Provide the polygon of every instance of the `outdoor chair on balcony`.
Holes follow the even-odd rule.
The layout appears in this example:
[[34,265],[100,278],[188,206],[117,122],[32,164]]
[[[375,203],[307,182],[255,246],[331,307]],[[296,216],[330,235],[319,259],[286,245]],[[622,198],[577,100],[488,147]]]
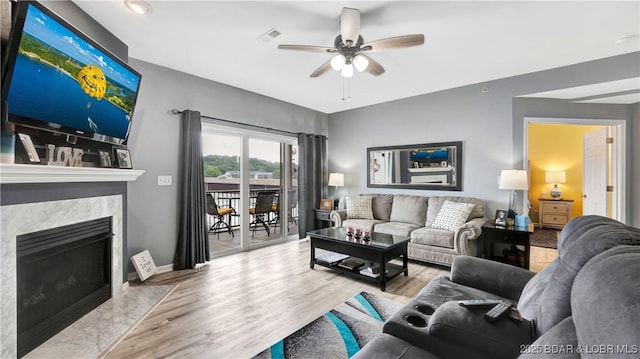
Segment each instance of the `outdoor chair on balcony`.
[[219,235],[221,231],[226,230],[233,238],[234,234],[231,228],[229,222],[225,221],[225,217],[228,221],[231,214],[235,213],[235,209],[232,207],[227,208],[225,207],[222,208],[218,206],[212,194],[208,193],[206,197],[207,207],[207,212],[209,215],[214,217],[214,222],[209,228],[209,232],[217,233],[219,241]]
[[293,223],[293,224],[297,225],[296,218],[297,220],[297,216],[294,216],[294,209],[296,209],[298,201],[298,197],[297,190],[290,190],[289,193],[289,207],[288,209],[289,213],[288,218],[289,222]]
[[269,237],[270,232],[269,221],[269,214],[273,211],[274,200],[276,192],[274,191],[263,191],[258,193],[256,199],[255,206],[249,209],[249,213],[253,216],[253,221],[250,223],[249,228],[252,229],[252,236],[254,235],[256,230],[259,225],[262,225],[266,231]]
[[273,213],[273,217],[270,219],[269,224],[270,227],[273,227],[275,233],[278,226],[280,226],[280,197],[276,196],[274,200],[275,201],[272,205],[271,212]]

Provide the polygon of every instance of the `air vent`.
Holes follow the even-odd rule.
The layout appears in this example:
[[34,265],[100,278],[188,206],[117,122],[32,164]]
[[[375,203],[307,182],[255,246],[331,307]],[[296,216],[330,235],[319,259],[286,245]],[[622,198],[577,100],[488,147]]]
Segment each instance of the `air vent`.
[[258,39],[262,40],[263,42],[267,42],[281,35],[281,32],[275,28],[273,28],[271,29],[265,33],[259,36]]

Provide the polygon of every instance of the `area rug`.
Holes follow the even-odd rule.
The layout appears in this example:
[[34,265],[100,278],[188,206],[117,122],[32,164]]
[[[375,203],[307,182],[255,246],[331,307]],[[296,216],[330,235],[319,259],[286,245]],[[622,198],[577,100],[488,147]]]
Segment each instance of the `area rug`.
[[349,358],[357,352],[369,341],[382,332],[382,323],[400,308],[401,304],[392,301],[366,292],[361,292],[353,298],[341,304],[292,334],[274,344],[253,358],[258,359],[335,358]]
[[557,243],[558,233],[561,231],[556,229],[540,228],[535,228],[534,232],[530,237],[530,245],[533,246],[549,248],[557,248]]

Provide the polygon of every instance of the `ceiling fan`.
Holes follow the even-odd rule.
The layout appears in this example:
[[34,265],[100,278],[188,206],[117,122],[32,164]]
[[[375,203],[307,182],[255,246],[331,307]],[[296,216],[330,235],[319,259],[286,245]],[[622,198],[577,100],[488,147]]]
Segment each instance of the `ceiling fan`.
[[421,45],[424,44],[424,34],[417,34],[400,36],[382,39],[366,43],[360,33],[360,10],[346,7],[342,9],[340,22],[341,31],[334,41],[334,47],[330,47],[303,45],[279,45],[278,49],[333,53],[337,54],[331,60],[323,64],[312,73],[309,77],[318,77],[332,68],[341,72],[341,76],[345,78],[352,78],[354,66],[360,72],[365,71],[375,76],[380,75],[386,71],[379,63],[365,54]]

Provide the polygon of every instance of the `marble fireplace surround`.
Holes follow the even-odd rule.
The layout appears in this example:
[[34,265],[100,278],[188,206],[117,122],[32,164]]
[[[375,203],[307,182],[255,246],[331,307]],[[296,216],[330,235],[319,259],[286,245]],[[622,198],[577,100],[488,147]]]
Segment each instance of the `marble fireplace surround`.
[[[123,249],[123,218],[124,212],[122,195],[102,196],[0,206],[0,325],[2,332],[0,339],[0,358],[17,357],[17,319],[16,236],[24,234],[111,216],[113,225],[111,288],[113,298],[121,296],[126,283],[122,282],[124,268]],[[2,165],[0,169],[0,183],[34,183],[131,181],[137,179],[145,171],[97,169],[77,169],[66,171],[62,167],[52,168],[46,166]]]

